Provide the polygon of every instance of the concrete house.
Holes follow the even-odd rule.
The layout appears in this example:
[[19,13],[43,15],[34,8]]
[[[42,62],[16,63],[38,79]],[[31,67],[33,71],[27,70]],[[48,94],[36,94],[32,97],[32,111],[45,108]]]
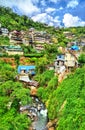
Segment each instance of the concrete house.
[[55,73],[61,73],[65,71],[65,64],[64,66],[65,61],[65,57],[62,53],[60,56],[59,54],[55,60],[54,67],[55,65]]
[[42,44],[35,44],[34,48],[35,48],[37,52],[40,52],[44,50],[44,45]]
[[27,46],[29,45],[29,35],[28,31],[21,31],[22,37],[22,43]]
[[68,70],[75,67],[78,67],[78,58],[80,54],[80,49],[77,45],[73,45],[68,49],[66,50],[65,55],[65,65]]
[[68,31],[64,31],[66,32],[63,32],[66,38],[71,39],[72,39],[76,36],[75,35]]
[[65,57],[62,53],[61,55],[58,55],[57,58],[57,65],[61,65],[59,66],[64,65]]
[[45,38],[42,32],[35,32],[34,37],[34,41],[37,43],[45,43]]
[[9,55],[14,55],[18,54],[19,55],[23,55],[23,51],[21,47],[19,46],[15,46],[12,45],[5,47],[5,52]]
[[75,57],[70,53],[68,51],[65,55],[65,65],[68,67],[74,67],[76,62],[76,61]]
[[[79,53],[77,51],[73,50],[68,50],[65,54],[65,66],[69,69],[70,68],[77,67],[78,63],[78,59]],[[74,49],[74,48],[73,47],[73,49]],[[78,48],[77,47],[77,49],[78,49]]]
[[34,42],[39,43],[50,43],[51,39],[51,38],[50,34],[47,33],[43,31],[36,31],[33,36],[34,38]]
[[0,34],[5,35],[3,36],[8,36],[9,32],[7,28],[1,28],[0,30]]
[[9,36],[10,40],[10,43],[13,44],[22,44],[22,35],[20,31],[19,31],[13,30],[15,31],[10,32]]

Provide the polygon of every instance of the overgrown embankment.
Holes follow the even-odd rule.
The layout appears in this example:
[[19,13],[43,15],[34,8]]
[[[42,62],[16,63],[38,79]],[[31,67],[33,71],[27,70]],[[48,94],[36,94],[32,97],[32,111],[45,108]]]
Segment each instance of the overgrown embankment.
[[[82,68],[77,69],[75,73],[70,75],[65,79],[64,79],[62,83],[57,87],[57,84],[55,84],[55,78],[57,77],[51,77],[50,81],[49,81],[47,86],[41,87],[38,90],[38,94],[46,104],[48,111],[48,116],[50,120],[53,120],[57,118],[58,120],[55,126],[55,129],[58,130],[64,130],[62,129],[69,130],[75,129],[73,130],[83,130],[85,127],[85,111],[84,113],[85,105],[85,67],[84,67]],[[47,80],[46,78],[45,81]]]

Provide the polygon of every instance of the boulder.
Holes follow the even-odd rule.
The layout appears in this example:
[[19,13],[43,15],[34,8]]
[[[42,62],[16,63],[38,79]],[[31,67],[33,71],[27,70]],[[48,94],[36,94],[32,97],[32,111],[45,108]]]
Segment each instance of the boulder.
[[36,87],[32,86],[29,88],[31,88],[30,95],[32,96],[36,96],[37,95],[37,91]]
[[[57,119],[55,119],[53,121],[49,121],[46,126],[47,128],[49,128],[49,130],[51,130],[52,129],[52,130],[55,130],[53,129],[55,124],[57,123]],[[52,128],[50,129],[50,128]]]

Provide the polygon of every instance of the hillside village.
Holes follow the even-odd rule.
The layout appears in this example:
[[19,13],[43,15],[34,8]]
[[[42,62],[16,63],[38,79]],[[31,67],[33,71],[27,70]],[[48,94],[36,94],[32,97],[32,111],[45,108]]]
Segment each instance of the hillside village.
[[[43,31],[38,31],[33,28],[31,28],[27,31],[18,31],[16,30],[10,31],[6,28],[2,28],[1,26],[0,31],[0,37],[5,37],[3,38],[8,37],[9,39],[9,45],[7,45],[1,44],[0,47],[0,51],[1,49],[0,54],[2,56],[6,55],[5,54],[9,56],[16,55],[20,55],[22,57],[24,56],[24,52],[22,46],[22,45],[26,46],[30,46],[38,53],[40,53],[44,51],[45,50],[45,46],[46,44],[50,46],[50,45],[55,44],[52,40],[53,37],[55,37],[51,35],[53,34],[48,34],[47,32]],[[83,49],[85,45],[85,41],[84,37],[82,38],[80,42],[77,42],[76,40],[72,42],[69,42],[69,40],[71,40],[76,36],[70,32],[64,31],[63,33],[68,40],[68,44],[67,42],[66,48],[65,46],[64,48],[59,46],[58,49],[61,53],[61,54],[56,55],[56,59],[54,60],[53,67],[55,69],[55,73],[61,73],[62,71],[69,70],[71,68],[73,68],[78,67],[79,63],[78,65],[78,58],[79,56],[82,52],[82,47]],[[23,65],[25,65],[24,63]],[[56,40],[56,37],[55,38]]]
[[[53,42],[52,38],[57,39],[53,35],[48,33],[45,31],[38,31],[33,28],[31,28],[27,31],[18,31],[16,30],[10,31],[6,28],[2,28],[1,26],[0,31],[0,37],[8,37],[9,39],[9,45],[7,45],[1,44],[0,47],[1,51],[0,52],[1,57],[0,59],[8,63],[10,62],[13,68],[17,67],[16,66],[15,59],[16,58],[12,57],[17,55],[21,57],[18,62],[20,63],[17,65],[21,65],[21,72],[17,73],[21,76],[19,76],[19,80],[24,82],[28,82],[30,86],[38,87],[39,83],[35,81],[30,82],[30,80],[28,76],[28,74],[29,72],[32,76],[32,73],[35,73],[35,63],[30,62],[29,57],[25,57],[25,53],[22,47],[23,45],[26,47],[30,47],[34,49],[36,53],[43,53],[43,51],[46,51],[45,46],[46,45],[50,46],[55,44],[55,42]],[[76,40],[72,42],[69,42],[69,40],[75,39],[75,35],[70,32],[66,31],[63,32],[63,33],[68,40],[66,47],[59,46],[58,49],[58,50],[60,54],[54,54],[56,55],[55,58],[51,64],[48,64],[47,67],[48,70],[53,70],[55,71],[55,75],[58,75],[58,80],[59,84],[64,78],[66,78],[69,73],[76,68],[77,68],[80,66],[78,62],[78,58],[82,52],[83,51],[82,48],[84,48],[85,44],[85,42],[84,38],[79,42],[76,41]],[[34,95],[36,95],[36,89],[31,87],[31,89],[33,89],[31,93]],[[17,70],[20,67],[20,66],[18,66]],[[57,42],[56,44],[58,44]]]
[[[58,86],[60,85],[62,86],[63,81],[67,83],[68,81],[72,83],[69,78],[70,74],[75,74],[75,72],[78,68],[82,68],[85,63],[85,33],[83,27],[81,28],[58,28],[50,27],[46,25],[44,25],[37,23],[32,23],[34,26],[21,26],[25,29],[19,29],[16,27],[12,29],[9,28],[9,26],[2,26],[4,25],[2,21],[0,21],[1,22],[0,27],[0,60],[1,64],[0,83],[2,86],[1,91],[3,90],[4,95],[11,96],[12,96],[12,100],[8,100],[6,105],[8,105],[6,110],[10,110],[12,102],[14,103],[18,102],[17,108],[20,114],[26,114],[26,116],[30,118],[32,122],[28,125],[30,126],[31,123],[35,126],[35,121],[36,121],[38,117],[37,113],[43,115],[42,109],[47,117],[47,109],[48,111],[48,115],[49,121],[46,125],[46,129],[50,130],[54,130],[56,129],[58,120],[56,112],[57,110],[55,111],[53,106],[50,105],[53,105],[55,101],[56,102],[54,106],[62,104],[61,105],[59,109],[59,115],[62,110],[65,105],[66,105],[67,99],[66,99],[61,103],[57,104],[56,100],[52,97],[58,97],[54,95],[56,91]],[[7,89],[5,93],[4,90],[6,89],[2,89],[6,86],[4,85],[3,87],[4,81],[8,82]],[[15,83],[17,83],[18,82],[23,84],[17,84],[14,89],[10,87],[10,84],[13,84],[13,87]],[[40,28],[38,30],[36,26],[34,29],[35,24],[39,24]],[[29,97],[29,99],[25,96],[28,96],[33,98],[33,103]],[[5,67],[3,66],[8,65],[8,71],[7,68],[3,71]],[[13,81],[10,82],[10,78],[11,76]],[[31,126],[29,130],[33,130]],[[9,66],[9,64],[11,66],[11,70]],[[28,100],[28,102],[24,101]],[[21,19],[21,17],[18,18]],[[6,75],[5,73],[6,70]],[[13,75],[11,74],[14,73]],[[43,102],[40,101],[42,100]],[[44,30],[43,27],[44,26]]]
[[[25,31],[26,30],[15,30],[9,31],[8,28],[2,27],[1,23],[0,26],[0,37],[3,37],[3,39],[8,38],[8,45],[4,43],[0,43],[0,54],[3,60],[10,62],[12,62],[12,66],[16,66],[15,63],[13,56],[16,55],[19,55],[20,57],[20,64],[25,66],[30,65],[30,61],[29,63],[25,62],[26,60],[25,54],[26,55],[30,55],[28,54],[29,52],[27,51],[25,52],[26,49],[23,48],[23,46],[26,48],[30,48],[30,47],[34,49],[34,53],[36,53],[40,54],[44,52],[48,47],[46,48],[47,44],[48,46],[55,45],[56,43],[56,48],[60,54],[56,53],[55,60],[48,65],[48,69],[52,69],[55,70],[55,75],[59,74],[59,82],[61,82],[65,76],[65,74],[69,72],[73,69],[77,68],[79,66],[78,59],[80,55],[83,51],[84,54],[83,48],[85,48],[85,38],[84,34],[80,36],[79,35],[79,39],[75,34],[75,29],[72,30],[74,30],[74,34],[72,31],[63,30],[62,34],[61,35],[63,34],[63,36],[66,41],[66,42],[64,46],[65,47],[61,46],[65,43],[62,44],[62,38],[60,39],[57,35],[46,32],[45,30],[43,31],[36,30],[36,29],[32,27]],[[9,57],[7,61],[6,58],[7,57],[8,57],[12,56],[12,61]],[[55,28],[55,31],[59,31],[59,28]],[[58,32],[57,34],[59,35]],[[60,45],[59,43],[60,40]],[[5,56],[6,54],[6,57],[4,57]],[[46,27],[48,27],[47,25]]]
[[[6,36],[9,37],[10,41],[10,45],[14,46],[15,48],[16,48],[12,54],[15,54],[23,55],[22,50],[21,52],[21,48],[18,47],[20,47],[23,43],[23,45],[27,46],[31,45],[32,46],[37,50],[35,51],[42,51],[44,48],[43,44],[46,44],[44,43],[48,44],[52,44],[52,40],[51,37],[52,39],[51,35],[43,31],[37,31],[33,28],[31,28],[27,31],[20,31],[14,30],[11,32],[9,32],[7,28],[1,28],[0,31],[1,29],[0,33],[1,31],[0,35],[2,36]],[[6,51],[8,54],[9,55],[11,55],[11,52],[10,52],[12,48],[10,47],[8,47],[8,52]],[[19,50],[19,49],[20,49],[20,53]],[[17,47],[15,47],[16,45]],[[15,52],[16,49],[16,53]],[[34,43],[36,44],[33,44]],[[5,49],[5,46],[4,47]],[[18,49],[18,52],[17,50]]]

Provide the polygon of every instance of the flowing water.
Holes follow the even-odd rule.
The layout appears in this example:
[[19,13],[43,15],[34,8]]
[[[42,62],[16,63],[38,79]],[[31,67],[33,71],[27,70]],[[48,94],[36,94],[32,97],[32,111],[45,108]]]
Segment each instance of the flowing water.
[[36,130],[48,130],[46,129],[47,117],[40,115],[38,117],[38,120],[33,122],[32,126],[33,124],[33,129]]
[[28,110],[28,115],[31,119],[32,120],[32,124],[33,130],[47,130],[46,126],[47,122],[47,109],[46,109],[44,104],[36,97],[32,97],[33,100],[33,104],[31,105],[27,105],[20,108],[21,111],[26,110]]
[[48,130],[46,129],[47,119],[47,109],[46,109],[44,104],[40,101],[39,100],[38,98],[34,98],[34,101],[36,105],[37,109],[37,120],[34,120],[32,124],[33,125],[33,129],[36,130]]

